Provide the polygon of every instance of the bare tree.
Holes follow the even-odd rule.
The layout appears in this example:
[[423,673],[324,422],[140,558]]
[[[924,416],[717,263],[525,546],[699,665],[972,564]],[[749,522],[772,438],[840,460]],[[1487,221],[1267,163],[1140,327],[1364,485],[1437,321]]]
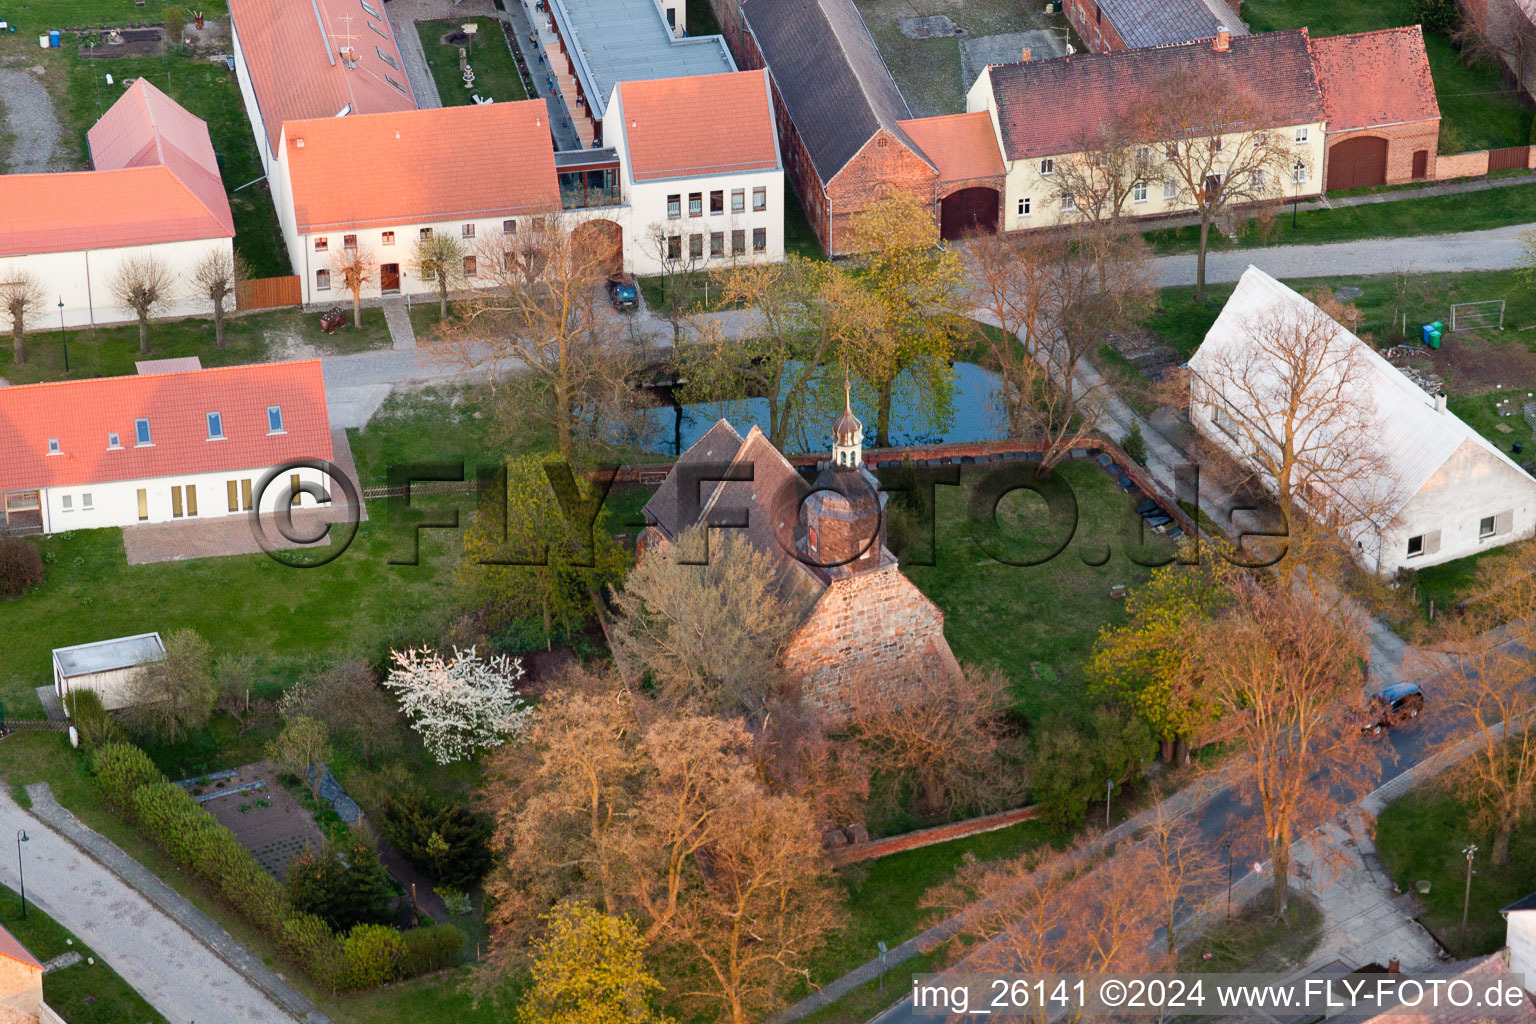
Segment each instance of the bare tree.
[[151,317],[171,299],[176,277],[165,263],[153,255],[141,254],[124,260],[112,279],[110,289],[118,304],[133,310],[138,322],[141,354],[149,354],[148,329]]
[[361,329],[361,292],[372,278],[378,266],[376,258],[370,249],[359,244],[345,245],[339,250],[331,252],[329,259],[331,270],[353,297],[354,328]]
[[249,268],[238,252],[230,253],[220,247],[211,250],[193,267],[192,282],[198,293],[209,300],[213,307],[216,347],[224,348],[226,312],[225,305],[236,294],[239,283],[249,276]]
[[25,335],[28,324],[40,322],[46,312],[44,287],[40,278],[28,271],[22,270],[6,281],[0,281],[0,311],[8,320],[13,342],[13,363],[18,366],[24,365],[26,361]]
[[1152,182],[1161,182],[1162,172],[1159,149],[1147,143],[1140,132],[1142,126],[1129,118],[1115,117],[1080,132],[1073,147],[1074,156],[1056,160],[1052,177],[1052,198],[1059,202],[1065,200],[1081,219],[1097,223],[1116,222],[1122,217],[1127,203],[1132,201],[1138,187],[1147,190]]
[[1251,83],[1215,69],[1180,73],[1155,85],[1149,92],[1150,100],[1143,114],[1142,137],[1160,140],[1162,180],[1171,183],[1181,204],[1192,206],[1200,219],[1195,300],[1205,300],[1206,262],[1210,229],[1221,212],[1244,204],[1282,199],[1286,183],[1292,181],[1297,160],[1290,140],[1274,129],[1287,122]]
[[446,321],[448,296],[450,289],[463,281],[465,251],[459,240],[444,232],[433,232],[432,234],[418,239],[413,248],[412,263],[418,275],[437,284],[440,306],[440,321]]
[[1167,801],[1159,800],[1150,810],[1148,827],[1143,841],[1150,856],[1147,868],[1149,894],[1156,904],[1169,958],[1174,959],[1185,936],[1183,928],[1194,916],[1194,912],[1216,891],[1219,875],[1219,866],[1210,855],[1208,841],[1201,835],[1189,811],[1177,809]]
[[324,725],[331,736],[347,738],[361,754],[363,763],[371,767],[374,753],[399,746],[402,720],[396,702],[382,689],[369,666],[360,659],[345,659],[337,662],[325,670],[302,681],[284,694],[278,708],[286,720],[301,715],[316,719]]
[[651,224],[641,235],[641,248],[661,266],[662,288],[662,309],[655,311],[672,325],[674,347],[682,342],[684,325],[691,317],[700,277],[704,274],[705,257],[704,252],[705,237],[702,231],[683,231],[682,222]]

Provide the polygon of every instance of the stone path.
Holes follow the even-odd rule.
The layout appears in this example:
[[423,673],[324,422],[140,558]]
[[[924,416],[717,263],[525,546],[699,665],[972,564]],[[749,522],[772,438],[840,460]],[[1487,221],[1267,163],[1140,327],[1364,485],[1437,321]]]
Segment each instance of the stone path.
[[439,93],[413,20],[409,19],[398,2],[390,5],[389,12],[391,24],[412,90],[421,109],[439,108],[443,106]]
[[4,99],[4,134],[11,136],[6,152],[5,169],[11,173],[34,173],[60,169],[63,157],[58,151],[62,130],[47,92],[36,76],[24,66],[0,66],[0,94]]
[[414,350],[417,346],[417,341],[406,300],[397,296],[384,300],[383,305],[386,321],[394,350]]
[[[28,899],[84,941],[172,1024],[218,1021],[222,1024],[292,1024],[296,1020],[325,1024],[329,1019],[202,913],[121,850],[86,827],[57,804],[45,783],[27,787],[33,806],[32,814],[17,806],[8,791],[0,791],[0,834],[11,835],[24,828],[29,839],[25,849]],[[0,880],[13,887],[20,885],[14,860],[0,857]]]

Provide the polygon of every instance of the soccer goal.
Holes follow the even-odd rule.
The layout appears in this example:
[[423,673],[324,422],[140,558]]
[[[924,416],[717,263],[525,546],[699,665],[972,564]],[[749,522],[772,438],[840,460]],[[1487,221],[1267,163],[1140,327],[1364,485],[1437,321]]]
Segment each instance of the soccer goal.
[[1505,299],[1453,304],[1450,311],[1450,331],[1454,332],[1487,328],[1494,328],[1502,330],[1505,307]]

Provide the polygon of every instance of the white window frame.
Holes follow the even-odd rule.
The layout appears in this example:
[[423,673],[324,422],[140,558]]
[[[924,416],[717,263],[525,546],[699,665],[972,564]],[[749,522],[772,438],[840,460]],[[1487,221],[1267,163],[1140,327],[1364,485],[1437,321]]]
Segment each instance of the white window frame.
[[135,435],[136,447],[153,446],[151,423],[148,418],[137,418],[135,422]]
[[1060,198],[1060,211],[1064,213],[1077,211],[1078,207],[1076,203],[1075,196],[1070,193],[1065,193]]
[[110,432],[108,438],[108,450],[121,449],[120,433],[114,432]]
[[1051,177],[1054,173],[1054,158],[1043,158],[1039,165],[1041,177]]
[[1146,181],[1139,181],[1133,184],[1132,197],[1133,203],[1140,204],[1148,202],[1149,198],[1149,189]]
[[1299,144],[1307,143],[1309,140],[1309,126],[1302,126],[1295,129],[1294,141]]
[[[1480,518],[1478,535],[1480,539],[1484,539],[1494,536],[1496,531],[1496,516],[1488,516]],[[1486,529],[1483,528],[1486,523]]]
[[82,492],[81,510],[86,511],[93,510],[94,506],[91,492]]
[[1309,179],[1309,169],[1305,161],[1298,159],[1293,165],[1292,172],[1293,184],[1305,184]]
[[49,438],[47,442],[47,454],[52,455],[62,454],[60,440],[57,438]]
[[1177,200],[1179,191],[1177,182],[1172,179],[1163,179],[1162,186],[1162,197],[1165,202]]
[[[1417,535],[1407,539],[1406,549],[1408,558],[1421,557],[1425,552],[1425,545],[1426,535]],[[1414,550],[1414,542],[1418,541],[1418,550]]]
[[1032,217],[1032,197],[1026,196],[1018,198],[1017,205],[1017,216],[1022,217]]

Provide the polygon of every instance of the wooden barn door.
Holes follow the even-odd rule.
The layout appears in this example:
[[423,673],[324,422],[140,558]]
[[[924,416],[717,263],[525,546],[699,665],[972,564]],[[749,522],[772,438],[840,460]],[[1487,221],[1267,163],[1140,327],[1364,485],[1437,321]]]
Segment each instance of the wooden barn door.
[[1370,187],[1386,183],[1388,140],[1381,137],[1361,136],[1340,142],[1327,150],[1326,188],[1331,191]]

